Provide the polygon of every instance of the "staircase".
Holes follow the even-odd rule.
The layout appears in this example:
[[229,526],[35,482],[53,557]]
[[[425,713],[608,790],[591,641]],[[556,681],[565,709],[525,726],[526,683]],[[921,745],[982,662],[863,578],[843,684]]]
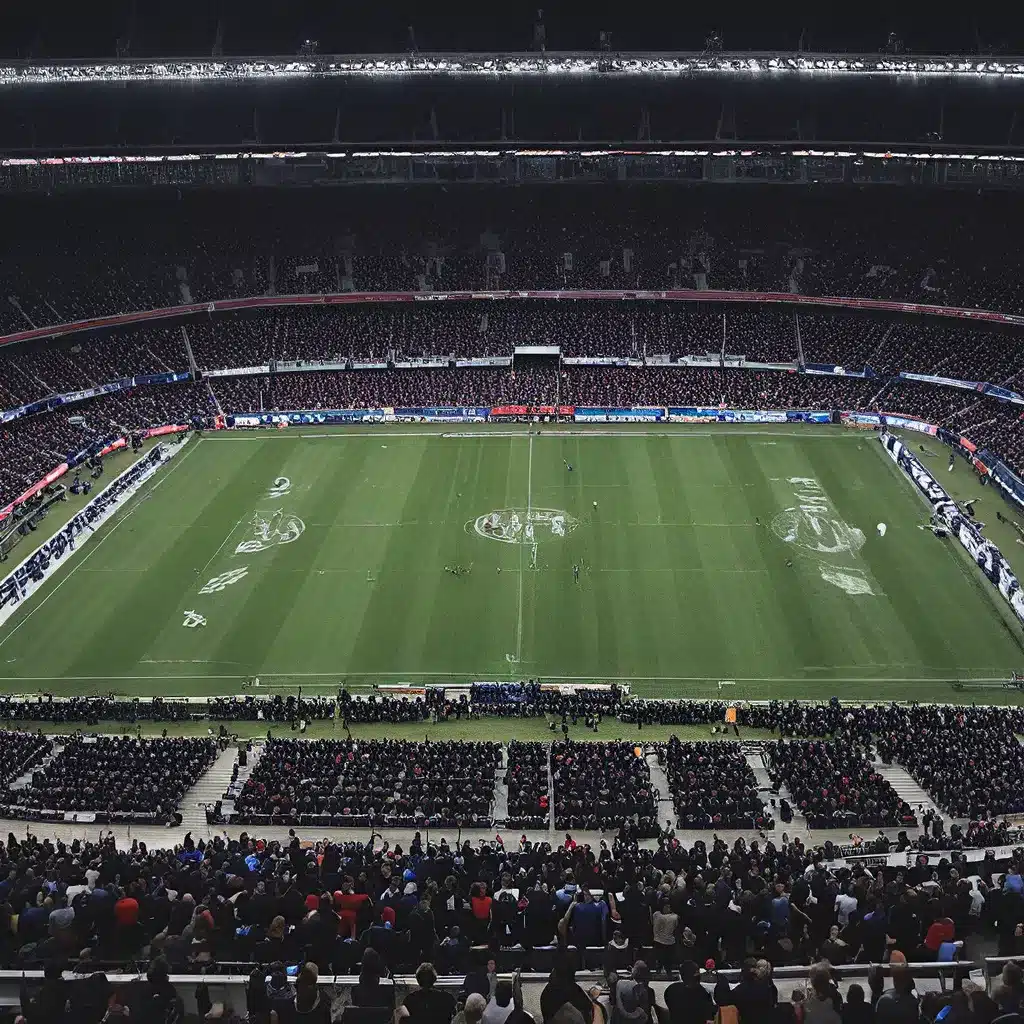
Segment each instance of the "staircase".
[[502,757],[500,765],[496,772],[493,804],[492,805],[492,818],[495,823],[504,822],[508,816],[508,788],[505,780],[508,767],[508,758],[507,747],[503,744],[501,750]]
[[548,829],[553,832],[555,828],[555,797],[553,777],[551,769],[551,745],[549,742],[548,747],[548,784],[549,816]]
[[[252,743],[252,748],[249,752],[246,766],[239,768],[237,777],[234,782],[230,782],[230,772],[228,776],[228,784],[224,789],[223,793],[217,796],[222,799],[222,812],[226,820],[230,820],[230,815],[234,813],[234,803],[261,757],[266,743],[262,740]],[[236,752],[235,763],[237,763],[237,750]]]
[[658,763],[656,752],[653,748],[645,751],[645,757],[650,771],[652,787],[658,791],[657,819],[660,823],[669,818],[672,822],[674,828],[677,823],[675,808],[671,788],[667,774],[663,766]]
[[930,809],[944,817],[948,817],[934,802],[925,790],[902,768],[894,764],[890,765],[883,764],[876,758],[874,766],[877,772],[886,779],[900,798],[908,803],[917,815],[920,824],[924,813]]
[[748,741],[742,743],[741,748],[746,761],[753,771],[759,791],[769,791],[773,789],[771,781],[762,757],[760,744]]
[[233,745],[218,753],[213,764],[184,795],[179,808],[183,820],[181,827],[186,831],[193,830],[204,834],[207,830],[206,805],[212,806],[221,799],[229,786],[234,765],[237,758],[237,750]]
[[31,782],[34,773],[43,770],[51,764],[64,749],[64,737],[53,737],[53,750],[41,761],[29,767],[29,769],[10,784],[9,790],[21,790],[26,788]]
[[[762,743],[754,741],[743,741],[741,747],[744,757],[754,773],[758,788],[763,800],[777,822],[777,827],[785,831],[808,829],[806,817],[798,810],[795,800],[784,783],[775,791],[762,754]],[[776,796],[789,802],[793,812],[792,822],[783,823],[779,815],[778,799],[774,810],[769,802]]]

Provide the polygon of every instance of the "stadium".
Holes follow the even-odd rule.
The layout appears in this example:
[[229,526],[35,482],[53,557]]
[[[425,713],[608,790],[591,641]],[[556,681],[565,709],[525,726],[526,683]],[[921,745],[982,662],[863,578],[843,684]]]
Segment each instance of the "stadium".
[[477,30],[435,21],[428,45],[392,11],[352,31],[326,14],[314,37],[287,16],[266,25],[204,12],[187,31],[146,12],[69,37],[27,14],[0,67],[0,749],[1,908],[0,1020],[47,1024],[119,1019],[446,1024],[937,1021],[1012,1024],[1024,1016],[1024,589],[1024,312],[1018,231],[1024,58],[955,33],[908,47],[895,35],[765,35],[650,38],[628,17],[599,26],[504,13]]

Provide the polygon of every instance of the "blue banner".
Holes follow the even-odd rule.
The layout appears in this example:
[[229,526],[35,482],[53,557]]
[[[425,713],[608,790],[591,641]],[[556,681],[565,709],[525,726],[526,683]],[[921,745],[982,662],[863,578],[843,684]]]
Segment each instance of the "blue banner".
[[591,407],[577,407],[574,412],[574,421],[581,422],[657,422],[666,419],[666,409],[661,407],[611,408]]
[[189,380],[191,377],[191,373],[182,373],[167,372],[155,374],[138,375],[133,378],[133,384],[137,386],[180,382]]
[[1001,458],[986,450],[977,452],[977,457],[989,470],[991,480],[996,483],[1007,498],[1020,508],[1024,508],[1024,481],[1005,464]]
[[771,423],[794,422],[831,423],[831,412],[823,410],[808,411],[798,410],[747,410],[719,409],[707,407],[671,407],[667,410],[669,422],[686,423],[734,422],[739,423]]
[[421,418],[429,420],[435,420],[439,422],[486,419],[490,413],[490,407],[419,407],[415,408],[394,408],[394,414],[399,418],[408,417]]
[[237,414],[229,418],[235,427],[248,427],[271,426],[284,424],[307,425],[368,422],[386,422],[395,420],[393,410],[353,410],[330,410],[270,413],[260,412]]

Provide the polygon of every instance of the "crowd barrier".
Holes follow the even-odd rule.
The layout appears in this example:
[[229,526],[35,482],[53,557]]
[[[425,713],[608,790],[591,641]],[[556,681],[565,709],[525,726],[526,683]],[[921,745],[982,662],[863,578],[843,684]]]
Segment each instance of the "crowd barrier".
[[119,507],[136,493],[155,473],[181,450],[181,445],[169,446],[157,445],[149,453],[118,476],[83,508],[57,533],[41,545],[0,582],[0,624],[6,621],[63,563],[66,558],[90,539],[98,528],[110,518]]
[[[182,999],[186,1013],[197,1013],[196,992],[197,982],[202,980],[212,1001],[244,1014],[247,984],[254,964],[238,962],[207,966],[201,974],[172,974],[169,979]],[[519,976],[522,984],[524,1008],[540,1022],[539,1001],[558,951],[555,947],[541,947],[530,951],[502,949],[497,955],[499,980],[512,981],[517,968],[525,966]],[[981,959],[946,962],[912,962],[906,966],[917,981],[935,981],[940,992],[974,974],[990,993],[1005,964],[1022,962],[1020,957],[986,957]],[[594,987],[602,989],[602,997],[607,1000],[606,977],[602,969],[604,947],[577,948],[570,945],[569,952],[581,966],[575,980],[587,993]],[[359,982],[357,976],[320,974],[317,984],[321,991],[336,1004],[332,1019],[345,1020],[344,1009],[351,1005],[351,989]],[[15,1008],[20,1005],[19,994],[23,981],[31,986],[43,982],[43,970],[0,970],[0,1007]],[[114,988],[127,988],[144,977],[145,962],[134,964],[135,973],[125,972],[123,963],[94,961],[89,964],[97,971],[103,971]],[[888,979],[892,972],[890,964],[855,964],[832,967],[833,976],[841,988],[855,981],[863,983],[874,966]],[[777,985],[800,986],[808,982],[811,965],[775,966],[772,976]],[[414,975],[400,974],[381,980],[382,985],[394,987],[395,1005],[400,1005],[408,994],[418,987]],[[740,969],[726,968],[713,972],[702,971],[700,980],[710,994],[716,981],[724,980],[735,986],[743,978]],[[465,975],[440,975],[435,986],[455,996],[464,985]],[[651,984],[660,1003],[667,981],[654,974]],[[64,977],[70,983],[81,983],[87,975],[66,971]],[[655,964],[655,949],[639,951],[649,965]],[[528,960],[536,960],[539,969]]]

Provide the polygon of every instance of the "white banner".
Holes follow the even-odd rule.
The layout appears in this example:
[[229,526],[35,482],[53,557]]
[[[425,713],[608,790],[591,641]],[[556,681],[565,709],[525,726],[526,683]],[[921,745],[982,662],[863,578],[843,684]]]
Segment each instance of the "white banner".
[[11,573],[0,582],[0,625],[12,616],[31,595],[68,561],[70,557],[95,535],[95,531],[114,515],[146,482],[183,449],[191,435],[185,434],[180,444],[158,446],[163,456],[158,462],[152,453],[124,471],[74,516],[65,527],[35,550]]

